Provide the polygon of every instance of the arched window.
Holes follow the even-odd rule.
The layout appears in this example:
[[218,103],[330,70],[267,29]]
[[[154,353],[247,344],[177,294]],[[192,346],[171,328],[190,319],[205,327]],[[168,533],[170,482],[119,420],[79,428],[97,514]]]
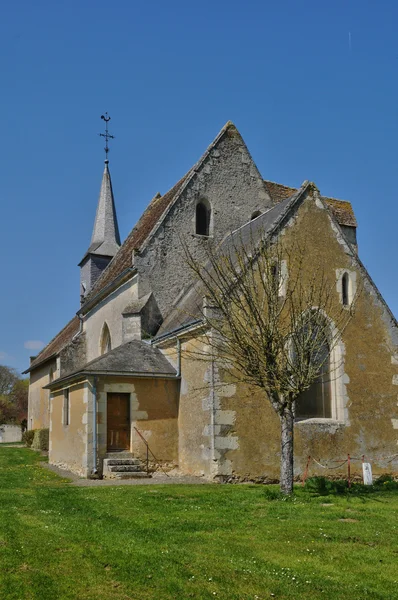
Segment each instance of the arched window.
[[255,219],[256,218],[262,214],[261,211],[257,210],[258,211],[253,212],[251,216],[251,220]]
[[344,306],[348,306],[349,304],[349,277],[347,272],[346,271],[343,275],[341,284],[342,286],[342,302]]
[[100,354],[102,355],[108,352],[112,349],[110,332],[107,324],[105,322],[102,330],[100,346]]
[[323,418],[332,418],[332,395],[330,371],[330,349],[326,334],[323,330],[325,326],[321,325],[322,330],[320,334],[319,329],[314,337],[320,337],[320,341],[316,343],[314,348],[311,352],[311,363],[319,366],[318,375],[309,388],[299,395],[296,401],[296,419]]
[[210,234],[211,210],[210,206],[207,202],[203,200],[196,205],[196,221],[195,230],[196,234],[205,236],[209,236]]

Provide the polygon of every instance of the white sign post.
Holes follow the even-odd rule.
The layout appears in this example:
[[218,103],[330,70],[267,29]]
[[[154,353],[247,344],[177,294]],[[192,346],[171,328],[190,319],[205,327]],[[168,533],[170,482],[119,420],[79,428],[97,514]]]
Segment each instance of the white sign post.
[[372,473],[371,464],[369,463],[364,463],[362,464],[363,472],[363,481],[365,485],[372,485],[373,483]]

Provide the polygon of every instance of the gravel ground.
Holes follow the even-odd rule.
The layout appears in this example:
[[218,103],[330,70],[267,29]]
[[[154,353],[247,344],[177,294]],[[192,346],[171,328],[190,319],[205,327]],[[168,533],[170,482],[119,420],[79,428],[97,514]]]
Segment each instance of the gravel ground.
[[203,477],[187,476],[172,474],[168,476],[163,473],[154,473],[153,478],[121,479],[107,479],[99,480],[82,478],[71,472],[47,463],[42,463],[43,467],[47,468],[60,476],[71,480],[71,484],[78,487],[98,487],[109,486],[142,485],[167,484],[207,484],[214,483],[207,480]]

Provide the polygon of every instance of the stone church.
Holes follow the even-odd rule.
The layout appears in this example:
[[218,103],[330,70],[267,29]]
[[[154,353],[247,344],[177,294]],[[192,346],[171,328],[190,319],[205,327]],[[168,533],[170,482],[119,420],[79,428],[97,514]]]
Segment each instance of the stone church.
[[278,417],[259,391],[242,382],[219,381],[224,377],[216,365],[196,359],[191,346],[207,349],[200,314],[192,300],[193,276],[184,259],[181,242],[183,238],[193,256],[204,261],[208,243],[219,245],[235,232],[261,227],[265,234],[288,244],[292,236],[306,241],[308,269],[316,257],[335,282],[335,301],[348,307],[358,286],[362,288],[353,317],[342,334],[337,351],[340,363],[338,376],[324,385],[329,402],[318,405],[315,399],[306,415],[295,423],[295,475],[303,473],[308,455],[328,462],[348,455],[369,457],[376,471],[397,470],[398,448],[398,324],[358,257],[356,221],[350,202],[322,196],[314,185],[306,181],[297,189],[265,180],[259,172],[237,128],[229,121],[197,162],[167,193],[155,195],[125,241],[121,245],[108,160],[104,169],[91,242],[80,263],[80,300],[76,289],[77,313],[36,357],[31,357],[28,425],[30,429],[50,428],[49,461],[87,478],[94,474],[127,476],[139,468],[136,459],[145,459],[148,443],[151,461],[185,474],[203,475],[208,478],[277,479],[279,474],[280,438]]

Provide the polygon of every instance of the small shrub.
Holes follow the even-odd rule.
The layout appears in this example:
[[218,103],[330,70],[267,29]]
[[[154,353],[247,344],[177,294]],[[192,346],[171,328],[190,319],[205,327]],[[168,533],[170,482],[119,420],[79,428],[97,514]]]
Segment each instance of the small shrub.
[[48,451],[49,447],[49,429],[37,429],[39,430],[35,430],[35,433],[32,445],[32,448],[38,450],[44,451]]
[[386,484],[384,483],[389,483],[394,482],[394,479],[391,474],[386,473],[381,475],[372,483],[376,486],[380,486]]
[[345,480],[329,480],[324,477],[312,477],[307,480],[304,489],[312,494],[320,496],[335,495],[354,495],[363,496],[363,495],[377,492],[398,490],[398,483],[390,474],[385,474],[376,479],[373,485],[366,485],[360,482],[352,482],[351,487],[348,486],[348,482]]
[[22,441],[26,446],[30,448],[32,445],[36,430],[27,430],[23,433],[22,437]]
[[265,498],[270,501],[276,500],[280,500],[282,496],[280,490],[274,487],[265,487],[264,492]]
[[374,481],[373,487],[377,490],[379,491],[386,490],[398,490],[398,481],[394,480],[393,476],[390,474],[384,474],[380,476]]
[[308,479],[305,484],[305,490],[317,495],[345,494],[349,490],[347,481],[343,480],[328,480],[327,478],[320,476],[315,476]]

